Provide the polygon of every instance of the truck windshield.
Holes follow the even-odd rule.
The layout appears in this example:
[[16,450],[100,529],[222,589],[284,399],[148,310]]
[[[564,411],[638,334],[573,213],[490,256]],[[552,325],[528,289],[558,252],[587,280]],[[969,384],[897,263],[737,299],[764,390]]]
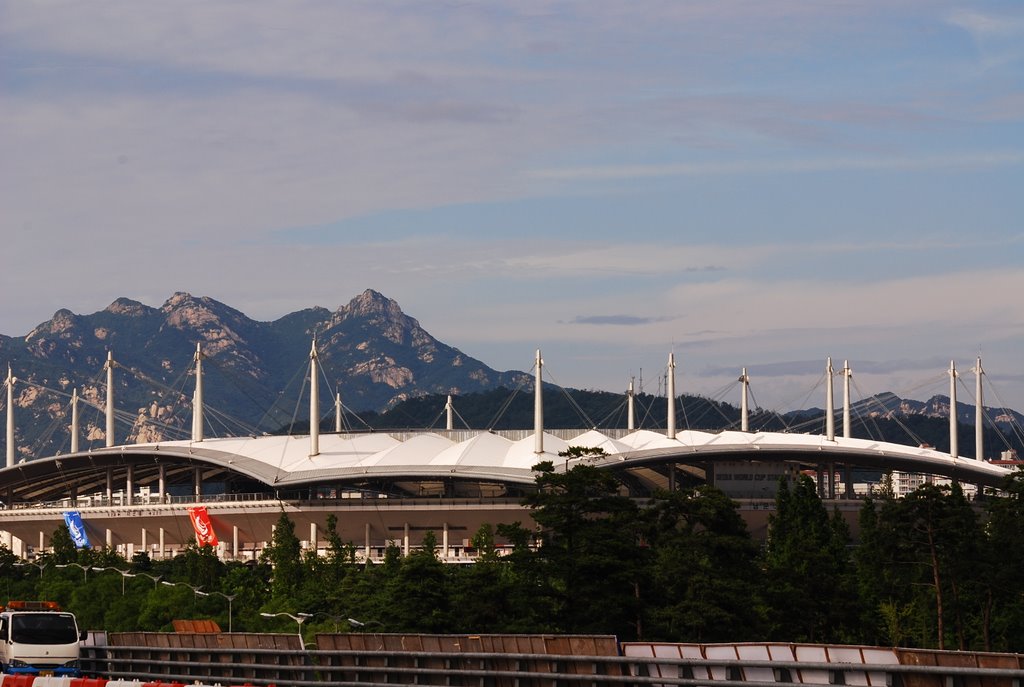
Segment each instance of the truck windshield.
[[18,643],[31,644],[65,644],[76,643],[79,639],[73,615],[65,613],[44,612],[46,613],[19,613],[11,616],[11,641]]

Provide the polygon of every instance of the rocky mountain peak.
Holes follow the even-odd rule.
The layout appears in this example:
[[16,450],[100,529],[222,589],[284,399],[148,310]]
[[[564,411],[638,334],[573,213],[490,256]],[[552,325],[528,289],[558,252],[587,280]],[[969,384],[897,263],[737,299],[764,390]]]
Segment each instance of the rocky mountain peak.
[[76,329],[78,324],[78,317],[68,309],[59,309],[49,321],[41,324],[32,330],[26,337],[26,341],[31,341],[39,336],[54,335],[65,335]]
[[384,315],[391,319],[402,317],[403,313],[397,302],[372,289],[368,289],[350,301],[348,305],[340,309],[350,316],[356,316],[369,317],[375,315]]
[[177,292],[168,299],[160,309],[169,325],[181,329],[203,330],[212,327],[219,328],[223,326],[236,325],[240,322],[250,322],[244,314],[220,302],[205,296],[197,298],[186,292]]
[[134,300],[122,297],[117,299],[108,306],[104,311],[112,314],[133,317],[145,316],[156,312],[153,308],[142,303]]
[[195,298],[189,293],[180,291],[175,293],[161,306],[160,310],[165,313],[170,312],[178,308],[194,303]]

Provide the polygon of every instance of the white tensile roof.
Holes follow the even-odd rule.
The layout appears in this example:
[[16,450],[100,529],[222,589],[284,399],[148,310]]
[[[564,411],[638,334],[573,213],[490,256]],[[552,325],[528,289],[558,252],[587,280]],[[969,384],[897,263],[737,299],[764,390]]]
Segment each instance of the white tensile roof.
[[[665,434],[649,430],[638,430],[616,439],[596,430],[581,431],[567,440],[547,431],[543,436],[543,452],[538,454],[533,433],[514,441],[493,432],[433,432],[322,434],[318,437],[319,454],[312,456],[309,436],[270,436],[212,439],[201,442],[178,441],[119,448],[123,451],[160,451],[162,455],[187,455],[223,465],[278,484],[302,483],[331,478],[346,479],[358,475],[446,476],[457,472],[474,478],[527,483],[534,481],[533,466],[542,461],[552,461],[557,468],[574,464],[558,454],[572,446],[603,449],[604,456],[583,459],[592,464],[623,464],[722,457],[768,459],[772,456],[809,463],[855,462],[942,474],[958,472],[996,483],[1010,470],[981,461],[955,459],[931,449],[867,440],[788,433],[727,431],[718,433],[683,430],[670,439]],[[559,431],[560,436],[570,436],[569,432]]]

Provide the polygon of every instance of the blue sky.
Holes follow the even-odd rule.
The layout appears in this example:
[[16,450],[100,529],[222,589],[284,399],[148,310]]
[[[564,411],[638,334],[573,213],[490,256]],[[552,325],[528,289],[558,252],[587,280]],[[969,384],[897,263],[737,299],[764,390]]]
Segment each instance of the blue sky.
[[60,308],[91,314],[123,295],[157,307],[177,290],[218,299],[264,321],[316,304],[334,309],[369,287],[395,299],[433,335],[498,369],[529,369],[538,346],[555,381],[566,386],[618,390],[643,374],[645,391],[656,392],[670,350],[678,356],[678,388],[738,402],[738,390],[726,390],[746,365],[758,403],[776,408],[824,404],[818,385],[826,357],[851,360],[857,397],[887,389],[919,399],[949,390],[943,374],[952,359],[966,372],[980,353],[996,400],[1024,410],[1024,4],[1019,2],[855,1],[491,2],[0,2],[0,220],[5,238],[0,333],[21,337]]

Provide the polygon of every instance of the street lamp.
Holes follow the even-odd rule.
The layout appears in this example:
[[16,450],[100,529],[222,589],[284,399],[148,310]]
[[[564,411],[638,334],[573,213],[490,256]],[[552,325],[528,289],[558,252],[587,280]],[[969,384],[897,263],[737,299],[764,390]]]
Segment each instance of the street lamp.
[[196,595],[207,597],[213,595],[221,596],[227,600],[229,609],[229,628],[228,632],[232,633],[232,601],[238,595],[230,595],[217,591],[209,592],[205,592],[198,590],[194,590]]
[[30,566],[34,566],[38,568],[40,572],[40,577],[42,577],[44,569],[48,566],[48,563],[24,562],[13,563],[14,566],[19,567]]
[[300,640],[300,644],[304,650],[305,648],[305,643],[302,634],[302,624],[311,617],[311,614],[301,612],[296,615],[284,612],[273,613],[261,612],[262,617],[272,618],[282,616],[288,617],[297,623],[298,629],[298,636]]
[[329,614],[325,612],[317,612],[310,615],[313,616],[322,616],[332,621],[334,624],[335,633],[339,633],[339,623],[344,620],[349,620],[343,615],[335,615]]
[[347,622],[354,627],[358,628],[362,628],[374,624],[379,625],[383,628],[383,623],[377,620],[360,621],[354,618],[346,618]]
[[122,577],[122,596],[126,595],[125,594],[125,586],[126,578],[130,577],[134,577],[136,575],[128,571],[121,570],[114,567],[110,567],[110,568],[93,566],[91,569],[95,571],[101,571],[112,570],[118,572]]
[[154,585],[154,589],[155,589],[162,576],[158,575],[155,576],[148,573],[142,572],[138,572],[127,576],[142,576],[147,577],[153,581]]
[[164,580],[160,584],[173,587],[176,586],[182,586],[186,587],[190,589],[195,593],[199,594],[202,586],[195,587],[186,583],[180,582],[171,582]]
[[[188,588],[192,590],[194,594],[200,594],[201,587],[195,587],[186,583],[180,582],[172,582],[164,580],[160,584],[171,587],[179,586],[183,586]],[[193,603],[193,613],[195,610],[195,606]]]
[[73,567],[78,567],[83,571],[84,575],[84,580],[87,581],[88,575],[89,566],[85,566],[76,562],[66,564],[57,564],[54,566],[60,568]]

